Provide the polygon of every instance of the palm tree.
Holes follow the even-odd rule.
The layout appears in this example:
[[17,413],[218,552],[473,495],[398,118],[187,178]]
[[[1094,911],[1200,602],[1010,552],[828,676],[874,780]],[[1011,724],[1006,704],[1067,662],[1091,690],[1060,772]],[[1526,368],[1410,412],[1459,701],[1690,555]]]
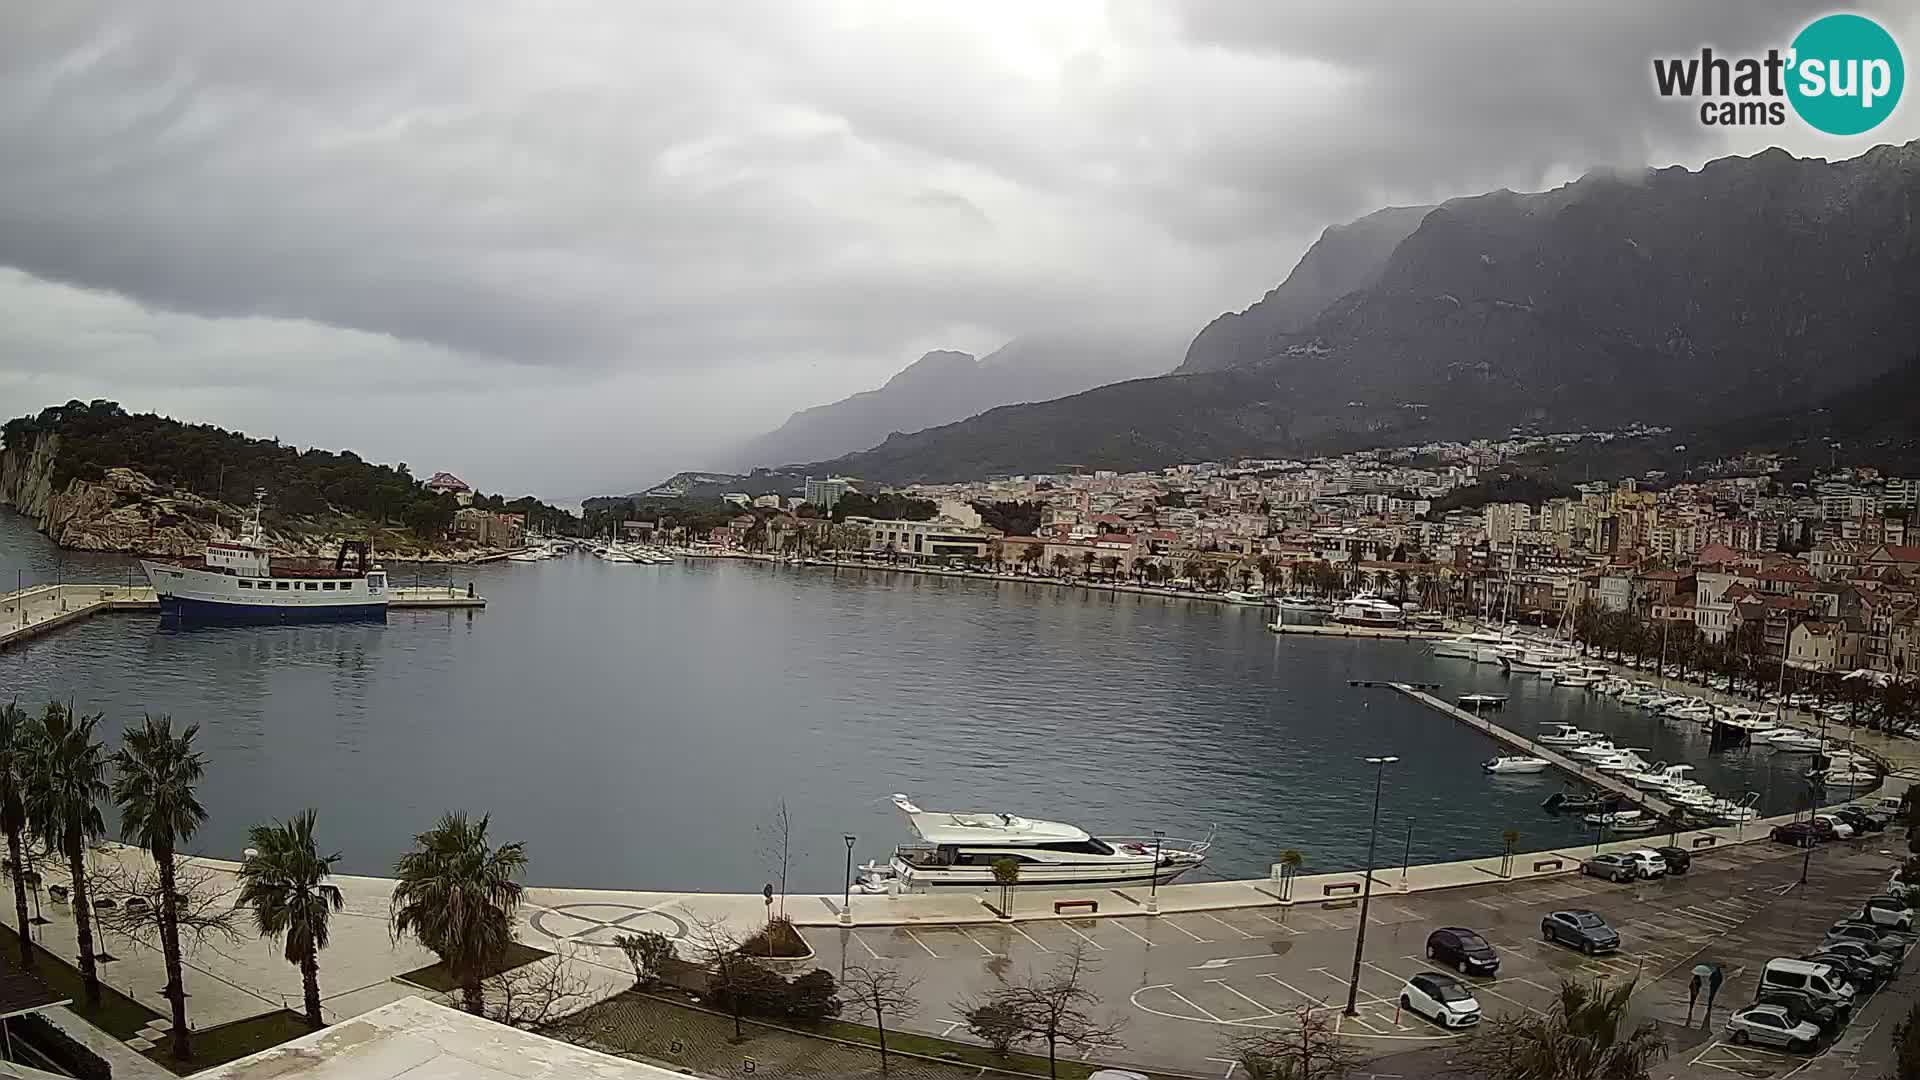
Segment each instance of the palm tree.
[[9,864],[13,879],[22,966],[30,971],[35,967],[34,952],[30,935],[22,832],[26,824],[22,795],[29,764],[30,745],[28,739],[33,724],[29,714],[14,702],[0,707],[0,829],[4,829],[7,839]]
[[71,875],[71,905],[75,921],[79,961],[87,1005],[97,1009],[101,1002],[101,990],[94,954],[85,857],[88,843],[100,837],[106,828],[98,805],[111,794],[104,780],[107,760],[105,747],[93,735],[102,714],[76,717],[70,707],[51,701],[28,735],[31,755],[23,802],[27,817],[44,843],[66,855]]
[[428,832],[415,836],[415,847],[399,859],[394,870],[398,880],[391,899],[390,924],[394,936],[410,933],[440,958],[450,977],[462,988],[465,1009],[479,1016],[483,1010],[482,981],[506,953],[513,939],[513,916],[523,888],[515,879],[528,863],[524,844],[515,841],[492,849],[487,842],[488,815],[472,821],[463,812],[449,812]]
[[1028,544],[1022,548],[1019,557],[1022,562],[1026,564],[1026,568],[1031,572],[1035,564],[1039,563],[1044,557],[1044,547],[1039,544]]
[[175,858],[176,846],[189,840],[207,817],[193,790],[204,774],[204,758],[191,746],[199,726],[190,724],[176,734],[169,717],[146,715],[142,726],[126,728],[122,748],[112,756],[116,774],[111,793],[120,810],[121,838],[151,851],[160,878],[159,926],[167,983],[164,993],[172,1008],[172,1053],[177,1061],[190,1058],[179,932],[179,916]]
[[252,826],[247,844],[257,852],[241,866],[239,904],[252,910],[257,929],[264,938],[284,938],[284,957],[302,970],[306,1020],[315,1029],[323,1025],[318,978],[318,953],[328,946],[330,913],[342,910],[344,902],[341,890],[326,881],[340,854],[321,856],[314,835],[316,812],[309,808],[285,823]]
[[1065,553],[1056,553],[1052,558],[1051,562],[1057,574],[1064,574],[1070,564],[1070,559]]
[[1255,559],[1255,566],[1261,578],[1264,593],[1271,595],[1274,591],[1277,562],[1272,555],[1262,554]]
[[1093,551],[1089,550],[1081,553],[1080,558],[1083,569],[1083,576],[1091,576],[1092,570],[1097,558]]
[[1536,1077],[1603,1078],[1607,1080],[1647,1080],[1652,1064],[1664,1057],[1668,1049],[1652,1020],[1625,1030],[1635,980],[1628,979],[1611,988],[1563,980],[1558,998],[1547,1013],[1506,1014],[1483,1028],[1464,1054],[1470,1073],[1496,1080],[1525,1080]]

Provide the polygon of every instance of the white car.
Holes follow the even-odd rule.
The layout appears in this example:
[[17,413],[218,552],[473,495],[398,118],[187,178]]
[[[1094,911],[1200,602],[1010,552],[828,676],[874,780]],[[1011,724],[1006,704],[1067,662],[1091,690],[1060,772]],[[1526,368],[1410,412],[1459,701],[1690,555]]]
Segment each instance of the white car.
[[1447,1029],[1477,1025],[1481,1019],[1481,1007],[1467,984],[1455,976],[1439,972],[1424,972],[1413,976],[1403,987],[1399,999],[1401,1009],[1424,1017]]
[[1759,1004],[1735,1012],[1728,1020],[1727,1029],[1730,1041],[1737,1043],[1751,1042],[1783,1048],[1793,1053],[1814,1049],[1818,1041],[1821,1029],[1811,1022],[1794,1020],[1783,1006]]
[[1651,849],[1634,849],[1623,854],[1636,865],[1640,878],[1647,879],[1663,876],[1669,871],[1664,856]]
[[1832,829],[1836,839],[1850,839],[1854,834],[1854,830],[1850,824],[1832,814],[1816,814],[1813,819],[1827,823]]

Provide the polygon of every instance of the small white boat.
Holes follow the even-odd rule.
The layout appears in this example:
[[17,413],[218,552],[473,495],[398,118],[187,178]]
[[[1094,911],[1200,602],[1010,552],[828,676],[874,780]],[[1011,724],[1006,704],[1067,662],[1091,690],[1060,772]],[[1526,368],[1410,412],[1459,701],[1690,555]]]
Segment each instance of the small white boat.
[[1468,693],[1456,699],[1459,706],[1470,711],[1476,711],[1501,708],[1509,699],[1506,695],[1479,693]]
[[1491,774],[1528,774],[1542,772],[1551,766],[1550,762],[1542,758],[1523,756],[1506,756],[1502,755],[1483,763],[1483,770]]
[[891,801],[904,813],[919,843],[899,846],[886,866],[889,876],[905,890],[920,891],[930,887],[988,887],[994,884],[992,863],[1009,857],[1021,861],[1020,886],[1165,885],[1203,863],[1212,840],[1194,841],[1163,837],[1096,837],[1072,825],[992,812],[942,812],[922,810],[903,794],[894,794]]
[[1881,781],[1878,773],[1870,770],[1849,768],[1851,769],[1830,769],[1815,776],[1819,783],[1828,788],[1858,789],[1876,786]]
[[1262,605],[1266,604],[1266,598],[1259,594],[1238,590],[1229,590],[1222,594],[1223,598],[1231,603],[1249,605]]
[[1571,748],[1565,752],[1569,757],[1589,761],[1597,760],[1618,753],[1621,748],[1615,746],[1609,738],[1599,738],[1585,744]]
[[1791,729],[1781,729],[1765,740],[1767,745],[1777,752],[1786,753],[1816,753],[1824,748],[1824,741],[1816,735]]
[[1405,624],[1405,613],[1400,607],[1373,594],[1361,592],[1336,605],[1333,614],[1334,621],[1345,624],[1378,628],[1396,628]]
[[1593,763],[1596,770],[1608,775],[1623,776],[1646,771],[1650,768],[1649,763],[1640,754],[1648,748],[1626,748]]
[[1552,723],[1534,737],[1534,741],[1547,746],[1580,746],[1602,738],[1596,733],[1584,731],[1570,724]]

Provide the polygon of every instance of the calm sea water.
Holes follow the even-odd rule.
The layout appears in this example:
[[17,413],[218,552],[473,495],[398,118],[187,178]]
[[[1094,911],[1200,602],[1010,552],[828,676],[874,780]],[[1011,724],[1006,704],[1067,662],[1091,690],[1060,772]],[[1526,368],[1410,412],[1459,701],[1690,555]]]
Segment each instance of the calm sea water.
[[[1054,587],[706,560],[628,567],[577,556],[542,563],[453,568],[492,602],[483,612],[396,611],[380,624],[171,630],[150,614],[103,615],[0,656],[0,698],[63,699],[106,715],[111,734],[148,711],[199,723],[210,764],[203,797],[211,816],[196,845],[204,854],[237,857],[248,825],[316,806],[326,844],[342,851],[345,872],[383,874],[417,831],[449,807],[493,815],[495,835],[529,842],[533,883],[584,887],[751,891],[770,878],[767,822],[782,799],[793,819],[793,889],[837,890],[850,832],[860,862],[907,838],[888,793],[908,792],[926,808],[995,810],[1070,821],[1104,833],[1217,834],[1211,876],[1262,877],[1282,849],[1303,850],[1310,871],[1359,866],[1365,855],[1374,775],[1363,756],[1398,754],[1384,781],[1379,863],[1421,862],[1497,853],[1504,829],[1518,829],[1524,850],[1580,841],[1582,825],[1542,814],[1538,802],[1563,785],[1555,775],[1492,779],[1479,770],[1491,743],[1392,691],[1350,688],[1353,678],[1442,682],[1448,695],[1481,688],[1513,693],[1505,723],[1574,722],[1701,767],[1697,777],[1727,795],[1757,790],[1782,811],[1803,788],[1792,760],[1754,749],[1709,756],[1706,740],[1599,696],[1501,677],[1495,669],[1428,657],[1422,644],[1277,636],[1256,610],[1171,598],[1099,595]],[[0,510],[0,581],[127,581],[128,559],[57,552],[22,517]],[[447,581],[446,568],[421,568],[421,580]]]

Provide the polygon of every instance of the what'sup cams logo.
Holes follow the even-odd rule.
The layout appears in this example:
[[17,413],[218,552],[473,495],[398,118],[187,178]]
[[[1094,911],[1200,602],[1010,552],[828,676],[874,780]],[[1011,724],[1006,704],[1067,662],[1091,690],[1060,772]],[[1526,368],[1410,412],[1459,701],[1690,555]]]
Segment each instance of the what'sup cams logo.
[[1654,81],[1660,96],[1699,99],[1700,123],[1711,126],[1765,126],[1786,124],[1789,110],[1815,129],[1831,135],[1846,136],[1868,132],[1887,118],[1898,104],[1904,85],[1904,64],[1895,38],[1873,20],[1854,13],[1825,15],[1804,27],[1786,50],[1769,49],[1764,56],[1726,57],[1704,47],[1698,56],[1654,59]]

